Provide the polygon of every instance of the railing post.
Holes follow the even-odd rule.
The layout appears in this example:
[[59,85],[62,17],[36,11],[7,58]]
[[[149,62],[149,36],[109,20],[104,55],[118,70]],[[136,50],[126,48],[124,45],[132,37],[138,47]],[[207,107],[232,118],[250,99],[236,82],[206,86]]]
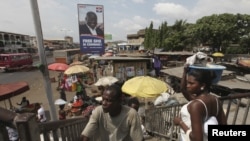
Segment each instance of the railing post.
[[36,122],[36,117],[34,113],[22,113],[24,114],[20,114],[15,117],[14,121],[16,124],[20,139],[20,141],[40,141],[40,133],[37,121]]
[[0,130],[0,141],[5,141],[9,140],[8,131],[7,133],[6,127],[7,126],[3,125],[0,124],[1,125]]

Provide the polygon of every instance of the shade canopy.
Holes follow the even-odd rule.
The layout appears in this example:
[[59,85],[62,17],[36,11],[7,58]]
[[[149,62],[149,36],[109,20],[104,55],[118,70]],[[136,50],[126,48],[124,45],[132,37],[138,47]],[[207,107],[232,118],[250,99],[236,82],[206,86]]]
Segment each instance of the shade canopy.
[[57,105],[64,105],[68,103],[64,100],[62,99],[57,99],[54,104]]
[[1,84],[0,85],[0,100],[3,100],[8,99],[12,97],[20,94],[28,90],[29,90],[29,86],[27,82],[13,82],[15,83]]
[[224,54],[219,52],[216,52],[212,54],[212,56],[217,57],[224,57]]
[[142,97],[146,98],[155,97],[159,96],[160,94],[167,91],[168,87],[168,85],[164,82],[158,79],[148,76],[138,76],[133,78],[132,78],[126,81],[125,82],[122,87],[122,91],[132,96],[138,97]]
[[53,63],[49,65],[48,66],[49,71],[50,70],[59,71],[64,71],[70,67],[66,64],[62,63]]
[[98,79],[98,81],[93,85],[98,86],[108,86],[114,84],[112,83],[118,82],[118,79],[116,77],[110,76],[105,76]]
[[88,67],[81,65],[72,65],[74,66],[70,66],[67,70],[65,70],[64,74],[69,75],[81,73],[85,73],[89,71],[90,69]]

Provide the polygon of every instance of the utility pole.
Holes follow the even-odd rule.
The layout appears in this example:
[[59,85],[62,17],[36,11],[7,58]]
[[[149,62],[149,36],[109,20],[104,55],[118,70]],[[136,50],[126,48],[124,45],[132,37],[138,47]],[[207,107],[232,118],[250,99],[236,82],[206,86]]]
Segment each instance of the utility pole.
[[55,108],[52,91],[51,86],[50,78],[49,75],[48,66],[46,58],[46,56],[43,45],[43,38],[41,24],[40,18],[39,9],[38,5],[37,0],[30,0],[31,5],[31,9],[33,17],[35,29],[37,41],[39,56],[41,62],[41,66],[40,69],[43,75],[44,82],[46,91],[47,97],[49,104],[50,109],[50,113],[52,121],[55,121],[57,118],[56,113],[57,113]]

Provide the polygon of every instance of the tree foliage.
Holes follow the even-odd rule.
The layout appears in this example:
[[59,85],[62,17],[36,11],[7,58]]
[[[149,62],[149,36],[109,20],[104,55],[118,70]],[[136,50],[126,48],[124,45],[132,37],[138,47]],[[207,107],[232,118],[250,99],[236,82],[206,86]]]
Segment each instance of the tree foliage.
[[226,52],[227,48],[230,44],[239,44],[241,48],[245,48],[240,50],[249,50],[250,46],[250,15],[242,14],[235,14],[237,15],[225,13],[223,14],[214,14],[210,16],[206,16],[201,18],[197,20],[195,24],[188,23],[184,20],[177,20],[172,26],[168,26],[167,22],[162,23],[157,30],[153,29],[153,22],[151,22],[149,27],[146,30],[144,45],[147,49],[159,48],[163,48],[167,51],[190,50],[193,46],[208,45],[212,47],[214,51],[222,51]]

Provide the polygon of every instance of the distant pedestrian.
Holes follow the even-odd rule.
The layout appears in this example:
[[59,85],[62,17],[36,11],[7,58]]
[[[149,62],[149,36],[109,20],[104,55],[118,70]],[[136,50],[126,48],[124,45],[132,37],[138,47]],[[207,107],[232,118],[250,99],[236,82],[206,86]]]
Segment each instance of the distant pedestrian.
[[128,106],[135,109],[137,112],[139,110],[140,104],[138,98],[134,97],[130,97],[132,98],[129,98],[128,102]]
[[59,105],[59,111],[58,112],[59,116],[59,120],[63,120],[66,119],[66,111],[64,109],[65,105]]
[[58,76],[58,89],[59,89],[63,80],[63,72],[60,72]]
[[80,99],[84,99],[86,96],[86,91],[85,87],[82,83],[81,80],[77,79],[79,80],[76,82],[76,96],[82,98]]
[[38,106],[40,106],[37,112],[37,121],[40,122],[46,122],[47,118],[46,117],[45,111],[41,103],[39,103],[40,105]]
[[25,98],[27,97],[23,97],[20,103],[15,103],[18,105],[19,105],[18,111],[19,110],[21,110],[26,107],[30,105],[30,103],[28,99]]
[[103,65],[101,66],[100,75],[103,76],[104,76],[104,74],[105,66]]
[[30,104],[28,99],[25,98],[27,97],[23,97],[21,102],[16,104],[22,106],[20,107],[25,107],[29,105]]
[[160,76],[160,72],[162,65],[160,60],[158,56],[155,56],[153,57],[154,61],[154,65],[155,73],[156,77],[159,77]]
[[66,101],[67,101],[66,98],[66,94],[64,89],[62,88],[60,88],[60,98]]
[[95,63],[93,67],[93,74],[94,82],[98,81],[97,80],[97,64]]
[[[128,102],[128,106],[134,109],[138,112],[140,107],[140,103],[137,97],[132,97],[130,98],[129,98]],[[145,116],[140,116],[141,123],[141,127],[143,132],[143,136],[145,139],[148,135],[148,134],[144,126],[145,122]]]

